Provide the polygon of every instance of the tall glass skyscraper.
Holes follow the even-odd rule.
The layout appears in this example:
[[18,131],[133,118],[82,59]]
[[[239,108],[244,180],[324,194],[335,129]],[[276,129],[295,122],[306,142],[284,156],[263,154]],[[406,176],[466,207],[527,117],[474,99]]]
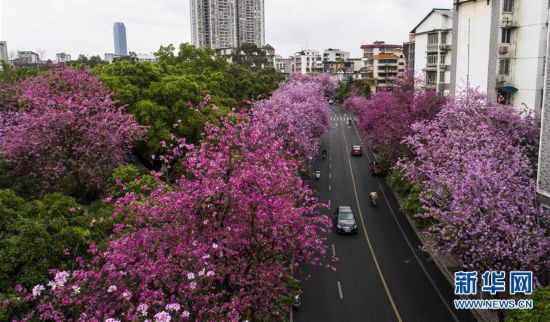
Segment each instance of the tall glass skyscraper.
[[128,55],[127,48],[126,33],[126,29],[124,23],[120,22],[116,22],[114,25],[113,29],[114,35],[114,39],[115,55],[122,56],[126,56]]

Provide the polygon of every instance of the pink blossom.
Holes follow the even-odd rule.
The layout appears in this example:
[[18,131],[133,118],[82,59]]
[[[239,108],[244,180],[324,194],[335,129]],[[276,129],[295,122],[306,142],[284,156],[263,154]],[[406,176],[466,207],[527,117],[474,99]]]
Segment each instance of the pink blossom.
[[164,311],[155,314],[154,319],[155,322],[170,322],[171,318],[170,314]]
[[176,303],[173,303],[166,305],[165,309],[168,311],[172,311],[177,312],[179,311],[181,307],[180,304]]
[[43,285],[39,284],[33,287],[32,292],[33,296],[37,297],[38,296],[45,290],[45,287]]

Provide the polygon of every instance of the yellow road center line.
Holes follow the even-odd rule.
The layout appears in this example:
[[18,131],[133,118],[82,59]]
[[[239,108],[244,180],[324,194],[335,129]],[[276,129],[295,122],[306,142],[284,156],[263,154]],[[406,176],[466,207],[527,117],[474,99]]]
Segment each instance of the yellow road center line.
[[[366,240],[372,257],[379,275],[388,298],[398,321],[402,322],[402,320],[396,306],[390,291],[388,287],[381,269],[374,251],[372,244],[368,235],[365,223],[363,217],[356,187],[350,156],[348,149],[347,144],[345,146],[348,163],[351,175],[353,188],[355,197],[356,203],[360,217],[360,219]],[[346,142],[346,138],[343,125],[342,126],[342,133]]]

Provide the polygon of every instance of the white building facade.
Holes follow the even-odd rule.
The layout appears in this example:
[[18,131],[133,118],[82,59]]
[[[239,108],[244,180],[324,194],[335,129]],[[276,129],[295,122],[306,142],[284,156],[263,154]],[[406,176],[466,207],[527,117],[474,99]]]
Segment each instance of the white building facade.
[[337,49],[330,48],[323,51],[323,61],[326,62],[343,62],[347,61],[350,57],[350,53]]
[[435,90],[438,94],[448,95],[450,91],[451,71],[450,67],[452,58],[451,52],[452,46],[452,13],[450,9],[434,9],[411,31],[411,35],[414,39],[414,57],[410,60],[414,65],[414,70],[416,75],[420,75],[424,78],[426,88]]
[[66,53],[57,53],[56,55],[56,59],[57,63],[63,63],[71,61],[71,55]]
[[308,49],[298,52],[293,56],[294,60],[292,67],[294,72],[302,74],[318,74],[323,72],[323,60],[321,55],[319,51]]
[[519,107],[525,106],[534,110],[539,117],[542,106],[544,83],[544,69],[547,45],[548,25],[548,0],[454,0],[452,64],[451,91],[452,96],[464,89],[468,84],[487,93],[490,100]]

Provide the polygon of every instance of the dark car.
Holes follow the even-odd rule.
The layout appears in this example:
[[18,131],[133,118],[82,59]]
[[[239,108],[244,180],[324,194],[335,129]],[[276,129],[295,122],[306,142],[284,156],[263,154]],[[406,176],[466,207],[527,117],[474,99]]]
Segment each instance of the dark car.
[[358,227],[356,222],[356,218],[352,211],[351,207],[347,206],[340,206],[336,208],[334,221],[335,221],[336,228],[338,233],[343,233],[352,234],[357,232]]
[[351,149],[351,155],[354,156],[361,156],[362,154],[361,146],[359,145],[353,145]]
[[371,175],[374,176],[385,176],[388,174],[388,170],[379,162],[373,161],[371,167]]

